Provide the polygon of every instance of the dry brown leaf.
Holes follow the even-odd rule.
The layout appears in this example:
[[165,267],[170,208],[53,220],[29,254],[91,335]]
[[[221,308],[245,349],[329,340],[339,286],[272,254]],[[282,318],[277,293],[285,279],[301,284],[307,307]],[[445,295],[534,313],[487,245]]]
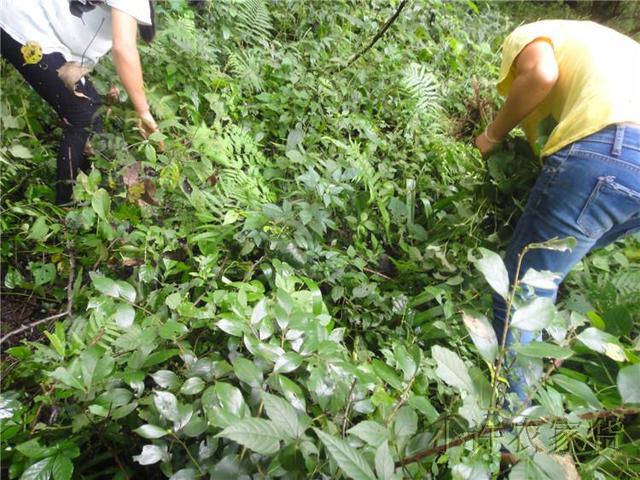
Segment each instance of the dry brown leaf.
[[61,66],[57,71],[59,77],[64,83],[66,88],[78,97],[89,98],[83,93],[76,91],[77,84],[90,70],[79,63],[79,62],[71,61]]
[[159,201],[154,198],[156,191],[156,186],[151,179],[144,179],[142,183],[143,183],[145,188],[144,193],[140,197],[139,202],[143,202],[147,204],[155,205],[159,205]]
[[123,169],[123,181],[126,186],[129,187],[137,183],[139,179],[141,168],[141,162],[134,162]]
[[564,480],[580,480],[580,476],[576,468],[573,458],[569,455],[564,455],[550,454],[554,461],[559,464],[562,468],[564,472]]

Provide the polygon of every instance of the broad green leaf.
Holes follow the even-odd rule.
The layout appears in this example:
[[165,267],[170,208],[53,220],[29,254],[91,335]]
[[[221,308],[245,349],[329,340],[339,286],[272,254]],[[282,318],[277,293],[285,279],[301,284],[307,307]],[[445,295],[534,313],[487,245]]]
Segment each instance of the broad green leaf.
[[238,379],[248,384],[253,387],[258,387],[262,384],[263,378],[263,374],[259,367],[257,367],[255,363],[243,357],[238,356],[232,361],[234,372],[238,378]]
[[167,429],[154,425],[150,424],[146,424],[134,430],[137,433],[144,438],[151,439],[155,439],[160,438],[169,433]]
[[102,220],[107,221],[107,218],[110,212],[111,200],[109,195],[105,189],[101,188],[94,193],[91,203],[93,209],[96,213]]
[[451,386],[470,393],[474,391],[474,386],[466,366],[460,357],[454,352],[446,348],[435,345],[432,348],[432,357],[436,360],[437,364],[436,374],[446,383]]
[[274,373],[289,373],[297,369],[301,365],[303,358],[301,355],[295,352],[288,352],[283,355],[279,357],[275,363],[274,368]]
[[533,269],[528,269],[524,276],[521,278],[520,282],[535,288],[550,290],[555,290],[557,287],[557,283],[561,277],[557,274],[550,271],[537,271]]
[[589,348],[595,351],[606,355],[616,361],[626,361],[627,357],[618,340],[615,336],[593,327],[589,327],[581,332],[576,338]]
[[34,459],[40,459],[44,457],[51,456],[55,451],[52,447],[43,447],[39,442],[39,438],[35,438],[15,446],[16,450],[26,457]]
[[417,367],[415,360],[413,359],[411,355],[403,345],[398,345],[394,350],[394,357],[396,360],[397,364],[403,372],[403,379],[408,382],[414,375],[416,373]]
[[168,480],[195,480],[201,476],[196,475],[196,470],[192,468],[187,468],[179,470],[172,475]]
[[126,304],[120,304],[115,313],[115,319],[116,323],[120,328],[125,329],[129,328],[133,324],[135,317],[135,312],[134,308],[130,305]]
[[9,151],[13,157],[21,159],[29,159],[33,157],[31,151],[26,147],[22,145],[18,144],[13,144],[9,149]]
[[552,382],[565,390],[572,395],[584,401],[588,405],[594,408],[598,409],[602,408],[602,405],[593,392],[585,383],[579,381],[561,374],[556,374],[551,377]]
[[205,387],[205,383],[201,378],[197,377],[191,377],[185,381],[180,390],[180,393],[184,395],[195,395],[201,392]]
[[49,376],[57,380],[70,387],[74,388],[78,390],[84,390],[84,387],[81,381],[69,372],[66,368],[62,367],[58,367],[53,372],[49,373]]
[[144,445],[142,451],[140,455],[133,456],[133,460],[137,462],[141,465],[151,465],[160,462],[168,461],[170,458],[167,447],[166,446],[152,445]]
[[168,370],[160,370],[150,375],[153,379],[161,388],[172,389],[177,387],[179,383],[179,379],[177,375],[173,372]]
[[156,391],[154,394],[153,401],[156,408],[161,415],[165,418],[171,421],[175,421],[178,420],[179,413],[178,410],[178,402],[176,396],[169,392],[160,391]]
[[284,439],[278,427],[272,421],[259,418],[248,418],[240,420],[234,424],[229,426],[216,436],[227,438],[258,453],[265,455],[274,455],[280,448],[280,441]]
[[241,392],[239,389],[229,384],[222,382],[217,382],[214,388],[216,394],[219,402],[222,409],[240,417],[244,416],[248,410]]
[[617,384],[618,390],[622,399],[623,403],[640,403],[640,364],[633,365],[630,365],[620,369],[617,378]]
[[49,480],[52,473],[52,466],[54,459],[53,457],[48,457],[33,464],[26,469],[20,478],[20,480]]
[[356,436],[370,445],[376,447],[380,446],[384,442],[389,439],[389,433],[386,427],[374,421],[366,420],[359,423],[347,431],[349,433]]
[[119,292],[118,293],[120,297],[125,299],[132,303],[136,301],[136,291],[134,287],[130,284],[121,280],[117,280],[117,284]]
[[551,298],[543,297],[536,297],[528,303],[514,310],[510,324],[513,327],[528,331],[536,331],[541,330],[549,325],[552,321],[556,313],[555,306]]
[[251,319],[251,324],[256,325],[260,323],[267,313],[266,304],[267,306],[266,298],[263,298],[256,304],[252,312]]
[[438,412],[427,398],[423,396],[411,395],[408,400],[408,404],[413,407],[425,416],[428,422],[431,423],[435,422],[439,416]]
[[372,365],[375,372],[382,380],[394,388],[398,390],[403,390],[402,382],[394,370],[379,359],[372,359]]
[[375,459],[375,467],[377,478],[380,480],[391,480],[395,470],[395,464],[389,448],[388,442],[385,439],[376,450]]
[[37,241],[42,241],[49,231],[49,228],[46,221],[45,217],[39,216],[30,228],[28,238]]
[[167,305],[170,309],[174,310],[178,308],[178,307],[182,301],[182,298],[179,292],[174,292],[166,297],[165,301],[165,305]]
[[396,437],[409,437],[417,433],[418,417],[413,408],[406,405],[399,409],[395,418],[394,426],[394,430]]
[[262,397],[267,415],[273,422],[285,435],[299,438],[303,435],[305,429],[301,423],[297,412],[291,404],[282,398],[265,392],[263,392]]
[[115,281],[107,277],[90,272],[90,276],[92,280],[92,283],[95,289],[104,294],[111,297],[119,297],[119,287]]
[[72,461],[67,456],[63,455],[56,455],[52,463],[52,474],[53,480],[71,480],[73,474],[74,466]]
[[517,353],[528,356],[538,358],[543,358],[566,359],[572,356],[573,352],[571,349],[548,343],[542,342],[534,341],[526,345],[514,345],[511,349]]
[[545,249],[563,252],[569,251],[573,249],[577,244],[577,240],[573,237],[568,237],[564,238],[554,238],[544,242],[535,243],[531,243],[528,245],[529,249]]
[[471,337],[473,342],[483,359],[489,363],[493,363],[497,357],[498,351],[498,340],[494,329],[487,318],[483,315],[479,314],[472,315],[463,311],[463,321]]
[[483,254],[481,258],[475,261],[475,264],[491,287],[503,298],[506,300],[509,295],[509,276],[503,261],[499,255],[493,252],[483,248],[478,249]]
[[[148,439],[156,439],[160,438],[172,432],[169,429],[155,425],[150,424],[146,424],[141,426],[133,431],[137,433],[142,437]],[[126,406],[129,407],[129,405]]]
[[334,437],[314,427],[315,433],[320,439],[331,456],[336,462],[340,468],[346,475],[354,480],[375,480],[375,476],[369,465],[360,453],[355,449],[342,440]]

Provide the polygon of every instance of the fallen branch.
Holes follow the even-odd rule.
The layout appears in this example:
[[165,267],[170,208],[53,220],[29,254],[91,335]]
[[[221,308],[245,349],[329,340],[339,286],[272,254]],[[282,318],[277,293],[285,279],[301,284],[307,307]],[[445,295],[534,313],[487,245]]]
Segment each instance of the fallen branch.
[[374,36],[368,45],[363,49],[352,56],[347,65],[340,69],[340,71],[347,69],[376,44],[378,40],[382,37],[399,16],[401,12],[404,8],[408,2],[408,0],[402,0],[394,13],[383,25]]
[[70,265],[70,271],[66,289],[67,291],[67,306],[65,311],[58,313],[22,326],[6,334],[0,338],[0,345],[10,338],[25,331],[30,330],[38,326],[69,315],[71,314],[74,294],[73,293],[73,284],[75,276],[75,258],[72,254],[69,259]]
[[[506,430],[514,428],[520,428],[531,427],[555,423],[569,423],[568,417],[542,417],[542,418],[531,420],[521,423],[516,423],[510,421],[494,426],[485,426],[481,430],[464,435],[447,443],[429,448],[405,458],[398,462],[397,466],[402,466],[419,461],[427,457],[445,452],[449,449],[466,443],[467,441],[479,439],[488,433],[492,433]],[[610,410],[606,410],[590,412],[585,413],[578,416],[581,420],[593,420],[614,417],[620,417],[640,414],[640,408],[628,408],[621,407]]]

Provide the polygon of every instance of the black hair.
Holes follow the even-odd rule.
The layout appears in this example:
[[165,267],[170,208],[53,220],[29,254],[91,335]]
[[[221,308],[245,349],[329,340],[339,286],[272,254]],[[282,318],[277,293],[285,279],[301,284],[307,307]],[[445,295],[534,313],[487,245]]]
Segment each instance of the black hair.
[[146,43],[150,43],[154,39],[155,35],[155,17],[154,2],[151,0],[149,0],[149,5],[151,21],[151,25],[138,25],[140,36]]

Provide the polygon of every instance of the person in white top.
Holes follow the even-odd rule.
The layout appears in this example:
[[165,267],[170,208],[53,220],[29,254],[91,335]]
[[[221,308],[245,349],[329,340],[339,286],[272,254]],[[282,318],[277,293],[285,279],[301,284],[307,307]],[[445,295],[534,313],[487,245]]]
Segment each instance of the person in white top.
[[146,136],[159,129],[150,111],[144,90],[142,69],[137,44],[138,28],[144,41],[151,41],[154,35],[153,14],[153,2],[145,0],[0,0],[0,47],[2,56],[14,66],[31,86],[54,108],[62,120],[63,134],[57,158],[56,204],[64,204],[71,200],[73,182],[80,170],[87,171],[90,165],[85,149],[90,134],[101,129],[101,98],[85,74],[111,49],[117,73],[138,115],[142,134]]

